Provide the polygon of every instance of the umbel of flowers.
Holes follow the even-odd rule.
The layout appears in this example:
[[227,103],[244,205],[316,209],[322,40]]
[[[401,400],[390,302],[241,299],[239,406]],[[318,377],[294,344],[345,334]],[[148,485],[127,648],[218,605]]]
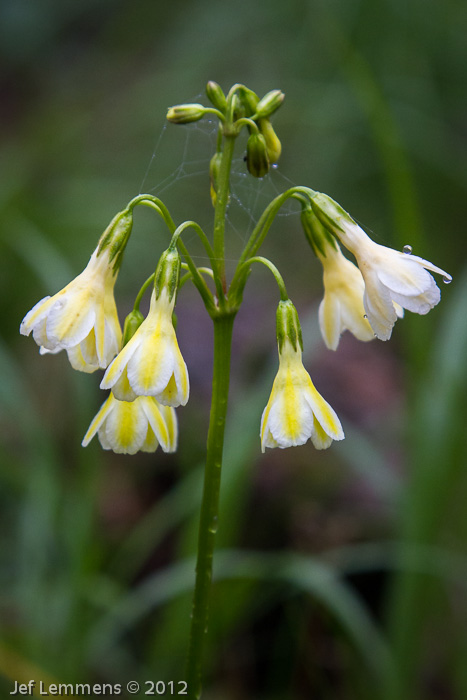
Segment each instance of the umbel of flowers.
[[[85,372],[106,370],[99,386],[110,391],[82,441],[85,447],[96,434],[103,448],[121,453],[152,452],[160,445],[165,452],[173,452],[177,445],[177,421],[175,409],[188,403],[190,382],[172,321],[178,289],[190,280],[200,294],[214,327],[214,353],[211,407],[207,440],[205,480],[200,522],[197,568],[187,670],[190,697],[200,697],[203,642],[207,627],[212,559],[217,519],[224,434],[228,398],[232,329],[253,263],[264,264],[273,275],[281,295],[277,311],[277,341],[280,365],[260,423],[261,448],[285,448],[310,442],[320,450],[345,437],[336,412],[318,392],[302,362],[303,345],[297,311],[288,296],[282,275],[272,262],[259,254],[275,216],[287,200],[294,199],[301,213],[301,227],[322,269],[324,292],[319,308],[319,324],[325,345],[336,351],[341,334],[348,329],[358,340],[389,339],[397,318],[402,318],[405,310],[424,315],[440,301],[440,291],[431,273],[440,274],[446,283],[452,279],[444,270],[413,254],[408,246],[401,252],[375,243],[335,200],[306,186],[294,186],[272,200],[261,215],[242,252],[231,280],[226,277],[226,215],[229,202],[229,179],[236,140],[246,129],[245,162],[250,175],[262,179],[281,156],[281,143],[270,120],[285,99],[281,90],[272,90],[262,97],[243,85],[235,84],[226,95],[217,83],[208,82],[206,93],[212,105],[184,104],[169,108],[166,119],[173,124],[183,124],[214,116],[218,121],[218,141],[206,178],[214,211],[211,237],[193,220],[176,225],[164,202],[149,193],[136,196],[113,219],[101,237],[85,269],[62,290],[39,301],[23,319],[19,332],[32,335],[42,354],[66,352],[73,368]],[[142,284],[122,333],[114,297],[114,286],[133,227],[133,212],[137,206],[149,206],[168,230],[168,247],[161,255],[154,274]],[[182,239],[187,228],[199,236],[211,266],[197,267]],[[150,309],[145,319],[138,308],[145,291],[150,290]],[[356,264],[346,257],[345,250],[351,253]]]

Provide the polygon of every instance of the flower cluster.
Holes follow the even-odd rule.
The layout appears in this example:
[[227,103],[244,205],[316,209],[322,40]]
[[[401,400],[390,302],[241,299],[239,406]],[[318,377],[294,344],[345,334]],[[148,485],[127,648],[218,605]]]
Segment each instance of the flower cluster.
[[[256,255],[278,210],[289,196],[301,201],[303,230],[323,268],[324,296],[319,307],[319,324],[326,347],[336,351],[342,333],[348,329],[360,341],[389,340],[396,320],[404,315],[404,309],[424,315],[440,301],[440,292],[430,272],[442,275],[446,283],[452,280],[446,272],[412,253],[407,245],[403,253],[375,243],[335,201],[306,187],[294,187],[274,199],[263,213],[245,246],[229,289],[226,281],[224,251],[224,226],[229,194],[229,169],[232,161],[234,140],[244,127],[248,132],[245,160],[249,173],[262,179],[281,156],[281,145],[270,120],[285,99],[281,90],[272,90],[263,97],[237,83],[226,96],[218,84],[210,81],[206,90],[213,107],[191,103],[169,108],[166,119],[175,124],[186,124],[213,114],[219,119],[219,136],[209,171],[212,203],[216,209],[213,244],[195,222],[187,221],[177,228],[162,201],[150,195],[139,195],[111,221],[84,271],[54,296],[42,299],[26,314],[19,331],[25,335],[32,334],[42,354],[66,351],[72,367],[83,372],[105,371],[100,387],[111,391],[83,439],[84,447],[97,434],[103,448],[124,453],[155,450],[159,444],[166,453],[177,449],[177,421],[174,408],[185,405],[189,397],[189,375],[178,345],[172,315],[180,283],[181,250],[189,278],[193,280],[213,321],[231,316],[233,323],[253,261],[265,264],[275,276],[282,297],[277,310],[277,337],[280,365],[261,422],[261,448],[302,445],[309,440],[320,450],[345,437],[336,413],[315,388],[302,363],[302,340],[297,312],[287,294],[282,277],[271,261]],[[169,247],[161,256],[154,274],[138,295],[133,311],[127,317],[122,335],[114,297],[114,286],[133,222],[132,212],[137,203],[151,206],[166,222],[172,237]],[[179,237],[185,228],[193,227],[204,246],[213,268],[197,268]],[[145,320],[139,311],[139,300],[149,284],[153,284],[149,311]],[[356,264],[344,256],[341,245],[354,256]],[[205,273],[214,281],[215,295],[206,282]],[[228,404],[226,395],[217,405]]]
[[[395,321],[404,316],[404,309],[420,314],[426,314],[440,301],[440,291],[428,270],[442,275],[445,283],[451,282],[451,276],[440,268],[412,253],[410,246],[405,246],[404,251],[400,252],[374,242],[339,205],[326,195],[317,192],[310,199],[311,209],[306,210],[302,216],[305,232],[323,266],[324,296],[319,311],[321,333],[328,348],[336,350],[341,333],[348,329],[360,340],[367,341],[375,337],[387,341],[391,336]],[[357,262],[357,267],[343,255],[336,239],[353,254]]]
[[[162,274],[170,279],[157,293],[154,286],[148,318],[135,322],[135,312],[129,315],[123,336],[118,318],[113,290],[121,258],[131,227],[131,216],[123,228],[120,220],[117,234],[105,232],[84,271],[57,294],[42,300],[31,309],[21,323],[20,332],[25,335],[32,334],[42,353],[56,353],[65,348],[73,368],[86,372],[92,372],[99,368],[107,369],[100,387],[112,391],[93,420],[82,442],[85,447],[97,432],[102,448],[119,453],[134,454],[138,451],[154,452],[160,444],[165,453],[176,451],[178,428],[174,407],[185,404],[188,400],[189,386],[187,369],[179,350],[172,321],[180,264],[179,253],[169,250],[162,256],[155,274],[155,281],[159,283]],[[170,284],[171,277],[175,280],[175,284]]]

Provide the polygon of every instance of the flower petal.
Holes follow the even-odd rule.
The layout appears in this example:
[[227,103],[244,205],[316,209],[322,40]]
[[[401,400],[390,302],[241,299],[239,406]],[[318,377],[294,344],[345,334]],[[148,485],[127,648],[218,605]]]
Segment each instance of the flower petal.
[[128,454],[134,454],[141,448],[145,441],[147,434],[148,422],[146,416],[138,399],[131,403],[118,401],[112,397],[114,402],[114,409],[108,414],[107,419],[103,427],[105,438],[113,451],[117,453]]
[[103,423],[112,409],[114,404],[114,400],[111,394],[106,400],[102,405],[100,409],[91,423],[81,443],[83,447],[86,447],[92,439]]

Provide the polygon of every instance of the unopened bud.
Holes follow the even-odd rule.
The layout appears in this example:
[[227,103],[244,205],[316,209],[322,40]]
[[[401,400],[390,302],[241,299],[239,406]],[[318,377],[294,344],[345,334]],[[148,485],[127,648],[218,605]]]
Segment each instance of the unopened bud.
[[281,154],[281,143],[276,134],[269,119],[258,119],[258,125],[261,133],[264,137],[266,144],[269,162],[273,164],[278,162]]
[[208,98],[215,107],[223,113],[225,113],[227,106],[226,98],[222,89],[219,84],[213,81],[209,81],[206,87],[206,93]]
[[139,310],[135,309],[127,315],[124,323],[123,334],[122,347],[124,347],[133,336],[145,318]]
[[259,118],[266,118],[272,115],[281,105],[285,98],[285,94],[279,90],[274,90],[267,93],[258,103],[256,107],[256,113]]
[[211,185],[210,190],[212,203],[215,208],[217,198],[217,187],[220,165],[222,158],[222,153],[216,152],[211,159],[209,168]]
[[235,96],[239,102],[237,109],[235,111],[234,118],[237,119],[241,117],[249,117],[255,114],[259,98],[253,91],[243,86],[235,92]]
[[205,115],[205,107],[200,104],[182,104],[184,105],[179,105],[169,108],[166,117],[169,122],[176,124],[182,124],[194,122],[199,120]]
[[248,137],[247,148],[247,164],[248,170],[254,177],[261,178],[265,176],[269,171],[269,163],[266,142],[264,136],[260,133],[253,133]]

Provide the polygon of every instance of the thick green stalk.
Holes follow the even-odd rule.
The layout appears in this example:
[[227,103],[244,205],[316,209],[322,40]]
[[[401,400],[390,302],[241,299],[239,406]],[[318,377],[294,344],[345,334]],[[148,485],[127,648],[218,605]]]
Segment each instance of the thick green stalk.
[[226,291],[225,262],[225,219],[227,206],[229,198],[229,187],[230,173],[235,143],[236,136],[228,134],[224,136],[224,143],[221,162],[217,182],[216,201],[214,221],[214,238],[213,242],[214,256],[216,260],[217,272],[221,280],[223,290]]
[[210,590],[211,586],[213,553],[218,522],[219,499],[225,423],[228,401],[232,331],[235,315],[233,312],[217,316],[214,320],[214,354],[211,411],[208,435],[204,485],[198,540],[198,547],[195,588],[194,593],[186,679],[188,686],[188,697],[192,700],[201,697],[203,651],[208,622]]

